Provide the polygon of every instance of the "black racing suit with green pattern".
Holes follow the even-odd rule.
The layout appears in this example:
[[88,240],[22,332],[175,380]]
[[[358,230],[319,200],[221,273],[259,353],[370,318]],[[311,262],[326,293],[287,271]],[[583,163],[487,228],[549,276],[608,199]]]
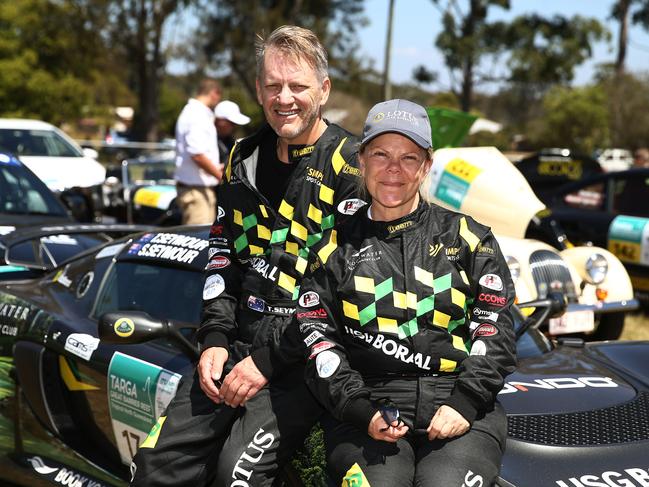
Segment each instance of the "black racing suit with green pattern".
[[225,169],[225,182],[217,188],[218,216],[210,231],[209,256],[205,274],[202,323],[196,335],[202,348],[220,346],[230,349],[226,372],[239,360],[250,352],[263,376],[275,379],[246,403],[245,409],[214,404],[200,389],[197,375],[183,382],[167,410],[152,448],[141,448],[134,461],[137,467],[132,485],[206,485],[217,477],[218,485],[271,486],[279,466],[291,456],[321,414],[321,409],[304,384],[303,367],[287,367],[271,357],[270,350],[279,347],[281,334],[293,318],[297,293],[311,252],[325,256],[336,247],[329,231],[338,220],[352,214],[362,202],[355,198],[360,174],[356,158],[358,139],[334,124],[330,124],[314,146],[288,147],[294,151],[290,156],[297,164],[279,208],[271,208],[255,184],[260,143],[275,135],[269,126],[235,144]]
[[[423,202],[414,212],[399,220],[387,223],[370,220],[364,208],[337,229],[338,246],[328,259],[312,264],[302,284],[296,314],[300,336],[307,348],[306,382],[318,399],[337,420],[353,424],[366,436],[370,420],[378,409],[370,384],[412,377],[435,376],[455,384],[442,400],[416,380],[405,383],[417,388],[412,404],[396,404],[404,410],[435,402],[452,407],[471,423],[481,414],[492,409],[505,377],[515,369],[515,344],[512,318],[509,308],[514,301],[515,293],[509,270],[493,235],[488,228],[463,215]],[[418,410],[404,415],[414,433],[424,434],[434,411],[418,419]],[[504,442],[505,430],[496,433]]]

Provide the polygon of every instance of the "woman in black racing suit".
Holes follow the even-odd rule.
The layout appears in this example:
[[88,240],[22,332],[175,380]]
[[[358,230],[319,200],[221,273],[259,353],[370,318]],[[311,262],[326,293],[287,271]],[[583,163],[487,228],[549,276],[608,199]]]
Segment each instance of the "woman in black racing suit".
[[362,210],[336,230],[337,248],[325,247],[311,264],[300,290],[297,310],[298,330],[307,350],[306,382],[333,417],[323,422],[329,474],[347,486],[456,486],[479,487],[491,485],[498,473],[506,438],[506,417],[496,398],[506,376],[515,369],[515,349],[510,308],[515,294],[508,268],[491,231],[464,215],[425,202],[419,191],[432,163],[431,129],[425,109],[405,100],[391,100],[374,106],[367,117],[359,155],[366,190],[373,199],[369,208]]

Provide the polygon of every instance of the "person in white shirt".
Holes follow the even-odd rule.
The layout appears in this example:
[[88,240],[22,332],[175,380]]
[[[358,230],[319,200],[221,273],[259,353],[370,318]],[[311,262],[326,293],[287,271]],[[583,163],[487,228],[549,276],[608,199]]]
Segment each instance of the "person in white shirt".
[[217,80],[205,79],[200,83],[195,97],[189,99],[179,116],[176,125],[176,167],[175,176],[177,188],[177,201],[181,210],[183,224],[211,224],[216,218],[216,196],[215,189],[223,176],[223,166],[220,162],[217,141],[217,135],[214,123],[214,109],[221,99],[221,90]]

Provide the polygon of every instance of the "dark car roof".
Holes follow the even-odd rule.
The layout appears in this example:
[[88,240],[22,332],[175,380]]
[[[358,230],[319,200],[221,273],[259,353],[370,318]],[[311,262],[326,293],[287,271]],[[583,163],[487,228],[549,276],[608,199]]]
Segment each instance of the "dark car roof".
[[[30,185],[30,189],[36,191],[45,203],[48,211],[47,213],[39,213],[30,212],[27,208],[24,212],[8,213],[3,212],[4,205],[0,205],[0,225],[4,226],[25,227],[37,225],[55,224],[60,223],[73,222],[65,207],[52,192],[33,172],[11,153],[0,150],[0,171],[6,170],[14,173],[17,171],[21,177],[26,179]],[[0,178],[0,200],[8,195],[1,192],[9,191],[9,187],[5,188],[2,183],[4,178]]]
[[563,194],[583,187],[592,185],[604,180],[614,178],[616,179],[630,177],[649,177],[649,168],[631,168],[627,170],[601,173],[592,175],[584,178],[578,181],[567,183],[557,188],[554,192],[556,194]]
[[[118,253],[116,257],[118,261],[140,261],[172,266],[203,272],[208,259],[209,231],[210,225],[200,226],[179,226],[141,233],[131,236],[128,243],[122,248],[117,250]],[[118,244],[114,243],[104,247],[104,250],[112,245],[122,245],[124,241]]]

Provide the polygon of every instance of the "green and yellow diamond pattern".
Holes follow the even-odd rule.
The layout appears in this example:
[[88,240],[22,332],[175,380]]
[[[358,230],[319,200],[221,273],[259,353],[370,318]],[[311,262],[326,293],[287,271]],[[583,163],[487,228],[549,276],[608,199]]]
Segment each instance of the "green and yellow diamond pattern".
[[[250,255],[259,255],[264,254],[266,248],[250,243],[249,236],[252,232],[256,230],[256,234],[259,239],[270,241],[271,235],[269,228],[261,224],[258,219],[257,214],[253,213],[244,217],[241,210],[233,209],[233,222],[237,225],[242,228],[242,233],[234,240],[235,252],[240,253],[248,248]],[[259,205],[260,211],[264,218],[268,218],[268,214],[264,205]]]
[[[418,330],[417,319],[421,316],[433,311],[432,324],[445,328],[450,333],[465,320],[452,320],[450,315],[434,309],[436,295],[449,291],[452,303],[466,311],[466,297],[462,292],[452,287],[452,279],[450,273],[435,278],[431,272],[414,265],[414,276],[417,281],[432,289],[432,293],[418,301],[416,294],[406,291],[405,293],[394,290],[392,277],[377,284],[372,277],[354,276],[354,283],[356,291],[373,295],[373,301],[364,308],[359,310],[357,305],[344,300],[342,301],[343,314],[347,317],[359,321],[360,326],[364,326],[375,319],[380,332],[396,334],[402,339],[416,335]],[[415,311],[415,317],[404,323],[400,324],[394,319],[384,317],[377,315],[377,302],[389,295],[392,299],[392,304],[399,309],[411,309]],[[467,350],[463,343],[460,350]]]

